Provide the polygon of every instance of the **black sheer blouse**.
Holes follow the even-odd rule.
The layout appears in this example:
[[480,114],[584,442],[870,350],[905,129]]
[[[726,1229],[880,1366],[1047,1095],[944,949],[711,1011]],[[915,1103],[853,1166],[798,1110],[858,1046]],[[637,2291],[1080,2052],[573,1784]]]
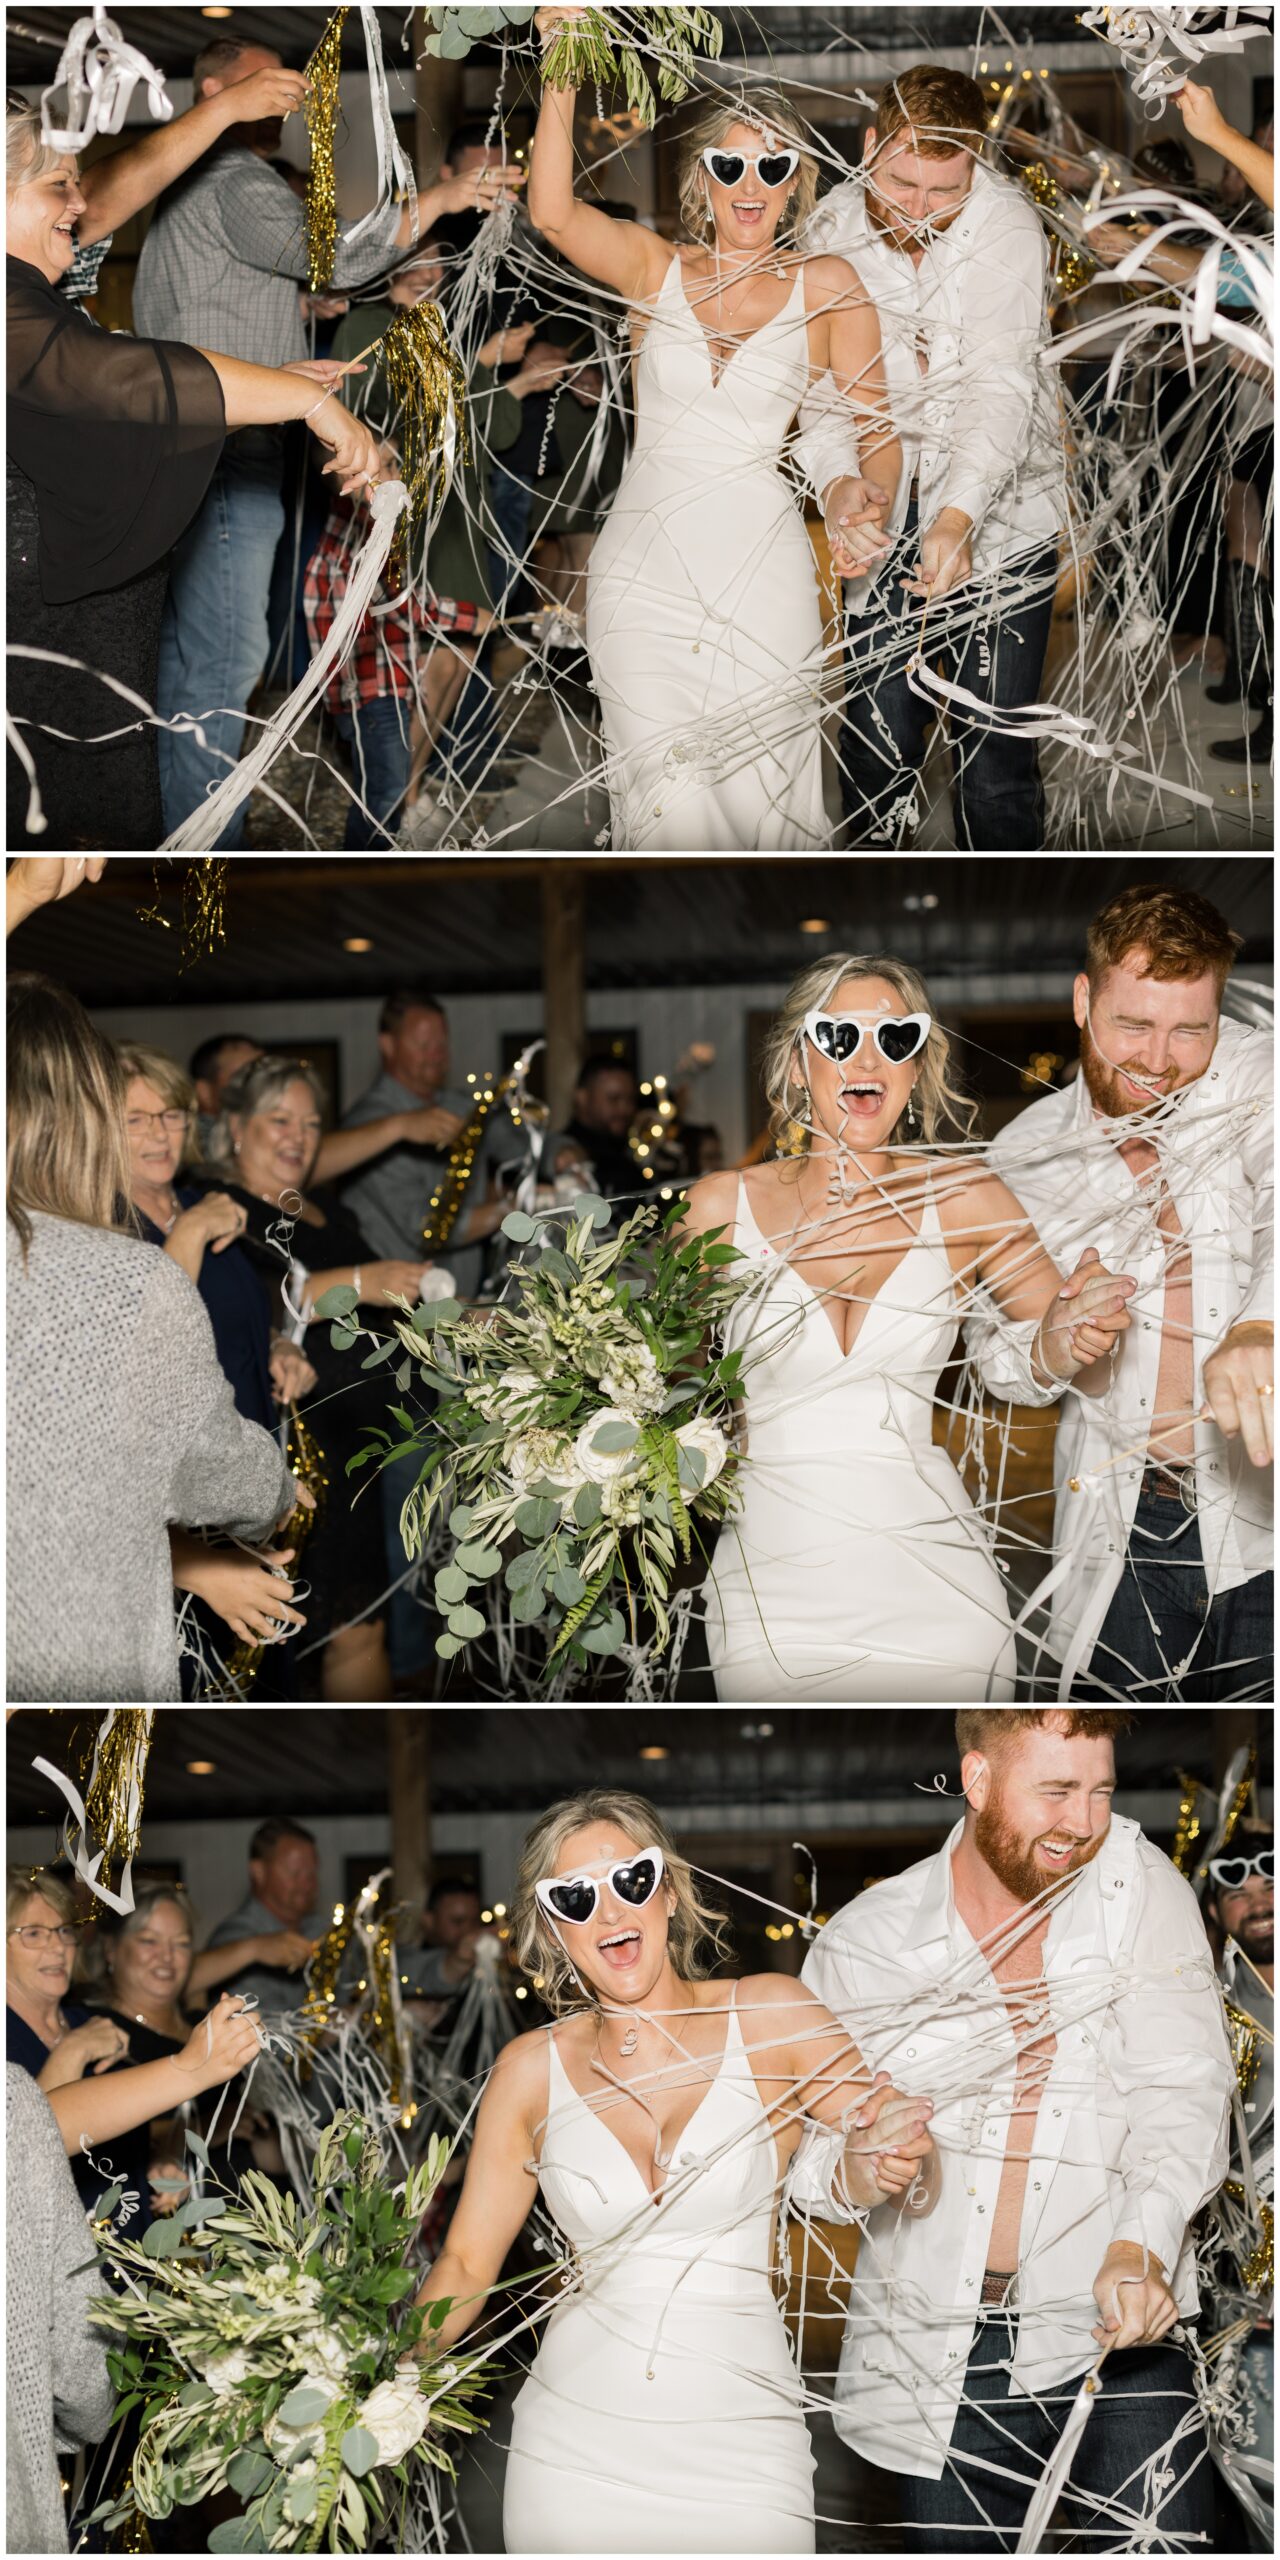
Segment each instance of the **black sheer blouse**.
[[40,582],[47,603],[61,604],[116,588],[162,559],[198,511],[227,432],[222,391],[216,371],[203,354],[182,342],[139,340],[102,331],[27,262],[7,258],[8,451],[38,493]]

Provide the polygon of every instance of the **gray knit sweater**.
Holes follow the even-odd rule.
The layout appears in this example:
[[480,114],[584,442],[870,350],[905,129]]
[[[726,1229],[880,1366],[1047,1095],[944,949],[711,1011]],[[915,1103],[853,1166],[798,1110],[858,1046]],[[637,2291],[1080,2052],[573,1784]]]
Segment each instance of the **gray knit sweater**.
[[266,1536],[285,1507],[289,1481],[286,1463],[270,1433],[240,1416],[216,1355],[210,1322],[194,1284],[170,1257],[130,1237],[37,1214],[26,1260],[11,1226],[8,1237],[8,1696],[12,1701],[142,1703],[180,1698],[168,1525],[217,1526],[254,1541]]
[[55,2118],[41,2089],[21,2066],[7,2066],[7,2130],[6,2537],[8,2553],[62,2553],[68,2549],[57,2452],[96,2442],[106,2433],[114,2401],[101,2333],[92,2329],[86,2316],[88,2302],[105,2286]]

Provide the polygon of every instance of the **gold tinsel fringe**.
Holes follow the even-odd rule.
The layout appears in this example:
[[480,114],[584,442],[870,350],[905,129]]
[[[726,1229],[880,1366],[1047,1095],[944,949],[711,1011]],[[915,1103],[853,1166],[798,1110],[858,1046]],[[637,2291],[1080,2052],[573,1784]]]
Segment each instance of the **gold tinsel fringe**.
[[335,254],[337,219],[334,144],[338,111],[342,39],[347,9],[344,5],[335,11],[307,67],[308,89],[304,109],[311,154],[306,199],[306,227],[309,285],[313,293],[332,281]]
[[123,1872],[136,1854],[141,1829],[143,1784],[155,1713],[154,1708],[121,1709],[112,1712],[107,1729],[94,1743],[95,1756],[84,1793],[86,1841],[91,1837],[103,1853],[97,1880],[111,1891],[116,1872]]
[[[291,1472],[297,1482],[311,1491],[315,1506],[313,1511],[298,1501],[279,1534],[282,1546],[294,1548],[294,1569],[312,1529],[318,1524],[326,1505],[329,1486],[324,1452],[314,1439],[296,1405],[291,1405],[287,1455]],[[206,1690],[207,1699],[231,1697],[253,1681],[261,1665],[265,1647],[263,1643],[238,1645],[226,1665],[227,1688]]]
[[1183,1791],[1180,1803],[1174,1839],[1170,1854],[1171,1862],[1180,1874],[1187,1876],[1193,1861],[1193,1853],[1201,1831],[1201,1823],[1198,1809],[1201,1791],[1199,1783],[1180,1770],[1176,1773]]
[[1251,2254],[1239,2262],[1240,2277],[1247,2291],[1260,2292],[1265,2288],[1269,2290],[1274,2284],[1274,2207],[1259,2200],[1259,2215],[1261,2226],[1261,2237]]
[[[330,2024],[336,2004],[340,1977],[354,1929],[354,1917],[341,1903],[335,1906],[332,1924],[319,1944],[307,1970],[308,1995],[297,2014],[304,2046],[314,2046]],[[308,2077],[310,2066],[305,2062],[301,2065],[303,2078]]]
[[407,527],[431,516],[443,497],[448,479],[447,428],[451,414],[455,428],[452,468],[455,472],[468,458],[465,375],[437,304],[426,302],[400,312],[380,343],[377,353],[393,398],[401,457],[400,475],[409,495],[409,507],[401,516],[392,558],[397,564],[402,560]]
[[[226,941],[225,908],[227,881],[227,857],[201,856],[188,861],[182,877],[180,974],[202,956],[211,956],[216,946]],[[138,921],[170,930],[170,921],[162,909],[159,866],[153,866],[153,899],[151,905],[138,909]]]
[[1261,2056],[1258,2023],[1246,2012],[1228,2000],[1224,2003],[1237,2082],[1242,2100],[1248,2097],[1259,2068]]

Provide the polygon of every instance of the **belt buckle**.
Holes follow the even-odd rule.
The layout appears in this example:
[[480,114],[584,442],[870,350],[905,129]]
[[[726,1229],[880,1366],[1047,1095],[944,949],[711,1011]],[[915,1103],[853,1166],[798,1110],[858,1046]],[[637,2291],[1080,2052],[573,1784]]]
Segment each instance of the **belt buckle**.
[[1198,1512],[1198,1489],[1194,1465],[1182,1470],[1179,1479],[1179,1501],[1185,1513],[1193,1517]]

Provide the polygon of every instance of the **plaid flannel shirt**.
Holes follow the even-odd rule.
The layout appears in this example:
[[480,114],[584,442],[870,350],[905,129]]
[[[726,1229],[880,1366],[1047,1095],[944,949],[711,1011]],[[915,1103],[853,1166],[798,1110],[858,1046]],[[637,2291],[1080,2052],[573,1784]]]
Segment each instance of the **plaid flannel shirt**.
[[[421,596],[411,590],[396,597],[383,580],[379,602],[370,608],[361,622],[353,648],[326,688],[325,704],[334,715],[352,711],[381,696],[420,697],[420,662],[441,637],[476,635],[481,609],[471,601]],[[313,655],[325,644],[347,592],[352,510],[334,508],[306,568],[303,590],[303,608]]]

